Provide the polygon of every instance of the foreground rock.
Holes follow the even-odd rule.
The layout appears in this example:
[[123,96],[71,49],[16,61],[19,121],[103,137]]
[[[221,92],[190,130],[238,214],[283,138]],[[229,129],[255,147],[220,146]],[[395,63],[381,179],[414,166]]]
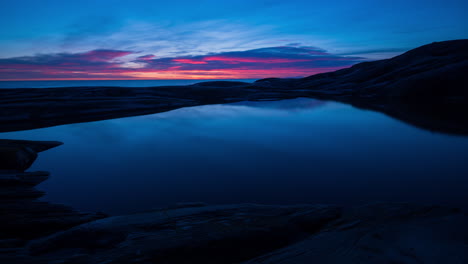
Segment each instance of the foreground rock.
[[264,255],[247,262],[244,264],[275,263],[287,264],[306,263],[423,263],[427,264],[436,263],[448,263],[457,264],[468,263],[468,218],[466,214],[454,209],[426,206],[419,206],[403,204],[376,204],[367,206],[344,209],[341,217],[317,233],[300,242]]
[[[30,167],[37,157],[38,153],[63,144],[61,142],[51,141],[40,141],[14,140],[0,139],[0,253],[5,252],[15,252],[20,249],[29,240],[44,236],[73,227],[80,224],[104,217],[104,215],[97,213],[83,213],[66,206],[37,201],[37,198],[43,197],[44,193],[33,187],[50,177],[48,172],[23,172]],[[13,262],[0,262],[3,263],[15,263]]]
[[30,129],[57,125],[163,112],[183,107],[211,104],[219,104],[250,100],[277,100],[301,97],[309,97],[341,101],[360,107],[379,111],[426,129],[450,133],[468,134],[468,120],[465,114],[468,108],[468,39],[435,43],[423,46],[391,59],[360,63],[350,68],[299,79],[263,79],[252,84],[239,82],[208,82],[185,86],[141,88],[106,87],[79,87],[36,89],[0,89],[0,132]]
[[37,153],[56,147],[63,144],[63,143],[55,141],[39,141],[17,140],[12,140],[0,139],[0,170],[5,171],[17,171],[22,172],[29,168],[36,159],[37,157]]
[[328,222],[336,218],[339,212],[338,208],[325,206],[294,206],[288,207],[252,205],[241,205],[198,207],[163,210],[125,216],[112,217],[86,224],[41,240],[35,241],[30,244],[30,254],[39,259],[50,260],[62,255],[62,251],[81,256],[73,260],[82,263],[99,263],[110,259],[114,263],[235,263],[285,246],[301,239],[324,226]]
[[137,214],[112,217],[88,223],[33,241],[17,255],[4,255],[2,260],[13,260],[18,263],[187,263],[366,263],[468,263],[468,238],[467,215],[457,210],[437,207],[402,204],[376,204],[358,207],[346,208],[307,205],[293,206],[268,206],[243,204],[224,206],[204,206],[158,210]]

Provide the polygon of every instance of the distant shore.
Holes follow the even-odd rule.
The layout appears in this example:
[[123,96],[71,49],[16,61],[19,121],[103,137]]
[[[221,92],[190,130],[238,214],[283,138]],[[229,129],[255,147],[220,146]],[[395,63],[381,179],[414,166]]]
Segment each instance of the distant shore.
[[394,58],[385,60],[357,64],[350,68],[299,79],[284,79],[272,78],[259,80],[252,83],[220,81],[204,82],[182,86],[164,86],[144,88],[114,87],[89,87],[0,89],[0,132],[23,130],[74,123],[158,113],[185,107],[212,104],[222,104],[243,101],[276,100],[305,97],[344,102],[359,107],[382,112],[396,118],[420,127],[434,131],[459,134],[468,134],[468,120],[464,114],[468,109],[468,96],[466,88],[468,84],[468,39],[454,41],[438,42],[417,48]]
[[145,87],[168,86],[178,86],[189,85],[201,82],[218,81],[238,81],[251,83],[257,80],[255,79],[233,79],[211,80],[182,79],[178,80],[177,79],[169,80],[149,80],[132,79],[128,80],[17,80],[13,81],[9,80],[0,80],[0,89],[25,88],[51,88],[74,87],[139,87],[143,88]]

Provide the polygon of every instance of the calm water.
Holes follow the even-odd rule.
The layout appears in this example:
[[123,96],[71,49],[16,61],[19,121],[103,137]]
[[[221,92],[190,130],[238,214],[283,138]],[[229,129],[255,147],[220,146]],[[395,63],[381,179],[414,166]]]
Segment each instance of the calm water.
[[210,204],[248,202],[271,204],[312,203],[352,204],[379,201],[400,201],[432,203],[468,207],[468,137],[444,135],[421,130],[376,112],[359,110],[347,105],[308,99],[296,99],[276,102],[246,103],[192,107],[159,114],[0,134],[1,138],[63,141],[64,145],[40,154],[31,170],[46,170],[52,173],[51,178],[38,187],[47,192],[44,200],[72,205],[77,208],[115,213],[133,212],[173,204],[179,202],[202,201]]
[[[188,85],[204,81],[221,81],[219,80],[152,80],[99,80],[97,81],[93,80],[88,81],[0,81],[0,88],[45,88],[68,87],[96,86],[109,86],[132,87],[145,87],[160,86],[183,85]],[[236,81],[251,82],[256,81],[251,79],[240,79],[238,80],[222,80],[225,81]]]

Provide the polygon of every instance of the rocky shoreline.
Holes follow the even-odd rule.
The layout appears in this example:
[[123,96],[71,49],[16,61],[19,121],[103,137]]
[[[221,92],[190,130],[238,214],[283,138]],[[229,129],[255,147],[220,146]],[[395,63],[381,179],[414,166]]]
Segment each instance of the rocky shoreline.
[[[53,141],[2,140],[0,145],[0,263],[259,263],[468,263],[468,218],[464,210],[428,205],[378,203],[347,207],[332,205],[294,205],[287,206],[247,204],[223,205],[186,204],[134,214],[118,216],[108,216],[101,213],[81,212],[69,207],[37,200],[43,193],[34,187],[49,177],[49,172],[27,172],[39,153],[63,144]],[[277,100],[304,97],[341,101],[360,107],[379,111],[417,126],[434,131],[468,135],[468,120],[465,114],[468,109],[468,39],[428,44],[392,59],[358,64],[348,69],[297,79],[263,79],[251,84],[239,82],[208,82],[185,86],[141,88],[101,87],[80,87],[37,89],[0,89],[0,132],[12,131],[162,112],[189,106],[230,103],[242,101]]]
[[467,215],[459,210],[434,206],[403,204],[375,204],[345,208],[337,206],[321,205],[272,206],[249,204],[210,206],[200,205],[157,210],[136,214],[111,217],[89,222],[64,231],[31,241],[14,255],[0,255],[0,260],[18,263],[285,263],[468,263],[468,230],[466,226]]
[[0,132],[23,130],[74,123],[157,113],[186,107],[210,104],[222,104],[243,101],[278,100],[305,97],[344,102],[359,107],[381,112],[419,127],[440,132],[460,134],[468,134],[468,120],[464,114],[468,109],[468,39],[432,43],[415,49],[394,58],[378,61],[359,63],[350,68],[298,79],[285,79],[271,78],[259,80],[253,83],[233,82],[206,82],[185,86],[169,86],[142,88],[118,87],[79,87],[28,89],[19,87],[15,89],[0,89]]
[[48,141],[8,140],[0,138],[0,252],[5,253],[20,250],[29,240],[48,235],[90,221],[102,218],[105,214],[79,212],[67,206],[40,201],[37,199],[44,195],[44,192],[37,190],[35,186],[48,179],[49,173],[44,171],[34,172],[25,172],[33,163],[40,152],[62,145],[62,142]]
[[[434,206],[397,203],[377,203],[360,206],[346,207],[331,205],[291,205],[287,206],[248,204],[218,205],[210,206],[200,203],[190,203],[133,214],[117,216],[107,216],[101,213],[90,213],[80,212],[66,206],[36,201],[43,194],[33,188],[36,183],[46,179],[45,173],[25,172],[36,158],[38,152],[59,146],[60,142],[13,140],[0,140],[0,154],[2,158],[0,180],[0,263],[206,263],[468,263],[468,215],[460,209]],[[31,184],[31,178],[24,182],[22,177],[26,173],[29,178],[38,177],[37,181]],[[8,188],[12,188],[7,196],[3,195]],[[19,177],[12,180],[11,174]]]

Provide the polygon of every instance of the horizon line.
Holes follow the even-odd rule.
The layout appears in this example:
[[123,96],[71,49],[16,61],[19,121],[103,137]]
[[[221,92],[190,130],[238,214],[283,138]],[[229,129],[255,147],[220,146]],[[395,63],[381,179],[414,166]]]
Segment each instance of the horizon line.
[[[173,78],[175,79],[90,79],[76,78],[54,79],[6,79],[0,80],[0,82],[5,81],[160,81],[181,80],[202,80],[200,81],[207,80],[257,80],[269,78],[278,78],[276,77],[266,77],[264,78],[195,78],[179,79]],[[302,77],[287,77],[290,78],[304,78]]]

